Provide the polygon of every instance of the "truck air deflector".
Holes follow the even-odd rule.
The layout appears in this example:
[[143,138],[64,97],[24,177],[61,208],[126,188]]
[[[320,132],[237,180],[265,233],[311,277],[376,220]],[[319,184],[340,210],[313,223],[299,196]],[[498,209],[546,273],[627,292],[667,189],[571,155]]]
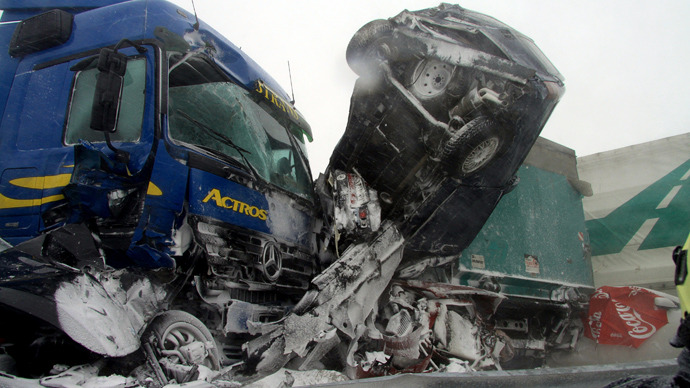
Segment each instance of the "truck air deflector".
[[9,49],[10,55],[16,57],[25,55],[40,51],[61,45],[68,41],[72,33],[73,21],[73,15],[63,10],[55,9],[29,18],[19,23],[16,28],[12,37]]

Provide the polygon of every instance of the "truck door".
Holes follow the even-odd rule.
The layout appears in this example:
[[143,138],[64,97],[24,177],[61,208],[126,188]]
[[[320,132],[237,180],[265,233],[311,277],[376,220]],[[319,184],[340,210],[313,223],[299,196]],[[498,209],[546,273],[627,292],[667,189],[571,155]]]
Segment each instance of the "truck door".
[[[67,217],[68,211],[63,190],[70,181],[74,167],[74,145],[89,141],[94,148],[108,155],[113,154],[105,144],[104,134],[89,128],[97,71],[97,57],[92,50],[85,53],[62,58],[38,54],[26,55],[19,63],[0,128],[0,165],[2,169],[0,180],[0,236],[15,244],[35,236],[45,230],[61,224]],[[131,155],[127,168],[132,175],[140,172],[146,162],[154,138],[155,68],[154,49],[142,54],[131,48],[121,50],[129,56],[124,82],[122,103],[119,108],[117,131],[110,136],[115,147],[127,150]]]

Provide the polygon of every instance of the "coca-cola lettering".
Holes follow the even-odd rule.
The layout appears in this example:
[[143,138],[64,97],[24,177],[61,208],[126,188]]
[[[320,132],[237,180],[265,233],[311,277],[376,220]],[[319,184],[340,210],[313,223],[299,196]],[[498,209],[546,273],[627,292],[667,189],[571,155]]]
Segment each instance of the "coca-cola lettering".
[[614,305],[619,316],[630,329],[627,333],[632,337],[638,339],[646,339],[652,336],[656,331],[656,327],[653,325],[643,320],[637,311],[628,306],[616,302]]
[[629,297],[632,297],[637,295],[641,293],[642,292],[642,288],[634,286],[630,286],[631,293],[630,291]]
[[593,296],[592,294],[592,298],[601,299],[610,299],[610,295],[602,290],[601,289],[597,289],[596,293]]
[[599,338],[601,330],[602,325],[601,318],[602,314],[601,311],[597,311],[592,314],[589,318],[589,325],[591,334],[594,339],[595,339]]

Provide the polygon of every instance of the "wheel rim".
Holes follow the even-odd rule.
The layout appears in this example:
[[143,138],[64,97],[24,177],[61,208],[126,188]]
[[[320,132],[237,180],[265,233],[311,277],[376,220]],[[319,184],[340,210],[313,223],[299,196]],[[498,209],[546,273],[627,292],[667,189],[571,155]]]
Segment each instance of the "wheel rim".
[[213,369],[215,363],[212,352],[209,352],[206,347],[205,337],[202,332],[192,325],[185,322],[178,322],[167,329],[161,337],[160,350],[162,355],[168,358],[175,363],[190,365],[198,364]]
[[492,137],[483,141],[470,151],[470,152],[464,160],[462,164],[462,172],[465,174],[471,173],[479,169],[485,165],[491,160],[498,150],[499,142],[498,137]]
[[433,98],[442,95],[450,82],[452,75],[452,66],[436,60],[427,61],[423,59],[417,66],[413,75],[413,83],[410,90],[419,98],[423,100]]

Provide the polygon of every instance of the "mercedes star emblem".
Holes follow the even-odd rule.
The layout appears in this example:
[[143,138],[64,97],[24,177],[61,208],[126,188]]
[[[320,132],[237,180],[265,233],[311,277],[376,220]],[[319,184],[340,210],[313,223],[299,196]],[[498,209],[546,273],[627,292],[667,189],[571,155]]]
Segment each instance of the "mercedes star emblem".
[[261,267],[264,274],[268,280],[273,282],[277,280],[281,274],[282,268],[282,257],[281,253],[277,244],[273,242],[267,242],[263,249],[261,260]]

